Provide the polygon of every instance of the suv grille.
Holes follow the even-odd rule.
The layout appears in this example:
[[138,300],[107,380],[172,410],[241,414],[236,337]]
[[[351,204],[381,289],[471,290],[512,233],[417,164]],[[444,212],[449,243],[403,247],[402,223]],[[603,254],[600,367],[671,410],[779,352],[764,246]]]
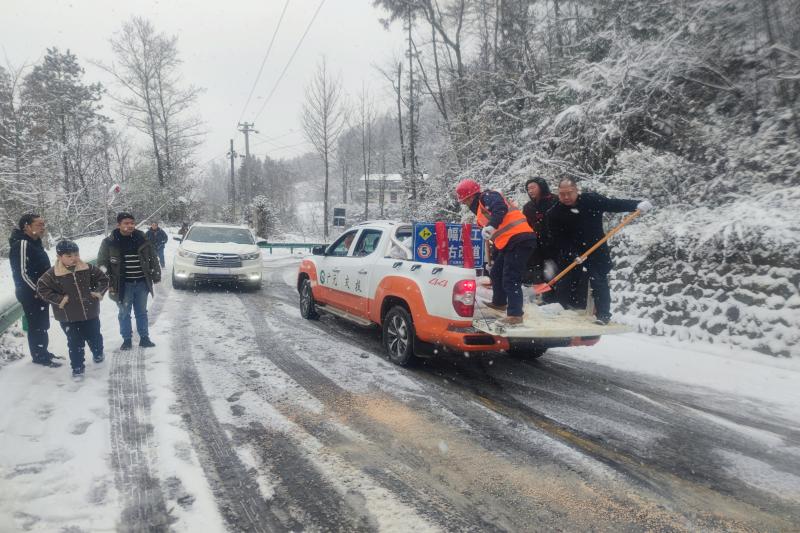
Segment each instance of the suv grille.
[[195,265],[199,266],[210,267],[233,268],[241,267],[242,265],[240,256],[237,254],[223,254],[203,253],[198,256],[195,261]]

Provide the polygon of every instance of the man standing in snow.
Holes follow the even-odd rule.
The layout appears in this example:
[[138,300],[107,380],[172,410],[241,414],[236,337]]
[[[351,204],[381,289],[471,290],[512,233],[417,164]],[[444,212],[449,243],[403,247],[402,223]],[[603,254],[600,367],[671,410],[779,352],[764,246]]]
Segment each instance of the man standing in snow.
[[24,214],[19,220],[18,227],[13,231],[9,240],[10,252],[9,256],[15,288],[16,299],[21,303],[28,325],[28,345],[34,363],[49,367],[61,367],[60,363],[54,361],[55,356],[48,351],[49,340],[48,331],[50,326],[49,315],[49,305],[36,295],[36,285],[39,279],[50,267],[50,261],[41,241],[45,231],[45,223],[43,218],[36,214]]
[[169,239],[165,231],[159,227],[158,221],[153,221],[146,234],[147,239],[152,243],[156,250],[160,264],[162,268],[165,266],[165,261],[164,254],[165,246]]
[[496,191],[488,190],[482,192],[478,183],[470,179],[464,179],[456,187],[457,200],[477,215],[477,222],[482,228],[483,238],[488,240],[498,249],[490,273],[493,291],[492,301],[485,304],[490,308],[506,312],[506,317],[500,320],[504,325],[517,325],[523,323],[523,297],[521,285],[523,272],[529,257],[536,247],[536,238],[523,213]]
[[131,312],[132,308],[136,318],[136,325],[140,340],[139,347],[152,347],[156,345],[149,338],[147,310],[148,294],[153,295],[153,285],[161,281],[161,270],[154,246],[146,237],[144,233],[135,228],[135,220],[132,214],[125,212],[117,214],[117,227],[112,234],[102,241],[98,254],[97,265],[106,272],[110,279],[109,295],[112,300],[116,301],[119,309],[118,317],[123,343],[119,350],[130,350],[132,346],[132,335]]
[[[612,266],[609,247],[605,242],[582,262],[579,258],[582,254],[597,242],[601,240],[605,234],[603,226],[603,212],[629,212],[639,209],[643,214],[654,207],[649,201],[614,199],[593,192],[581,193],[575,180],[569,177],[560,179],[558,191],[559,203],[547,213],[547,223],[552,241],[557,250],[558,263],[561,269],[565,268],[574,261],[581,263],[582,271],[587,274],[592,290],[598,324],[607,324],[611,317],[610,306],[611,302],[608,275]],[[564,280],[570,286],[569,302],[579,307],[585,300],[579,290],[583,285],[580,281],[581,276],[580,272]]]

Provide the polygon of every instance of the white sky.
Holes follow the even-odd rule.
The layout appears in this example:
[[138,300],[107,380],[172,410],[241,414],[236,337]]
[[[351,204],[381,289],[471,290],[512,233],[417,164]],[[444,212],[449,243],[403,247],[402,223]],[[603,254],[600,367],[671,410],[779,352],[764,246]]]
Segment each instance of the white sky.
[[[225,153],[232,135],[238,152],[244,153],[244,138],[235,128],[284,5],[284,0],[251,0],[221,1],[197,0],[72,0],[2,0],[0,11],[0,44],[3,53],[2,64],[9,60],[13,66],[39,62],[47,47],[52,46],[75,53],[86,70],[86,82],[102,81],[108,86],[108,77],[89,63],[90,58],[108,63],[112,58],[108,40],[133,14],[149,18],[158,31],[178,36],[185,80],[206,90],[199,99],[198,111],[206,124],[206,141],[198,152],[199,163]],[[251,137],[251,151],[259,156],[289,157],[308,150],[298,124],[304,88],[322,54],[327,56],[330,69],[341,72],[345,91],[355,98],[364,82],[382,107],[390,107],[390,87],[372,65],[387,65],[393,56],[402,57],[402,33],[399,23],[386,32],[378,20],[384,13],[372,7],[371,0],[325,0],[322,9],[283,79],[256,123],[260,136]],[[289,0],[289,5],[258,85],[243,120],[252,121],[290,57],[319,4],[319,0]],[[107,108],[114,105],[108,98],[105,103]]]

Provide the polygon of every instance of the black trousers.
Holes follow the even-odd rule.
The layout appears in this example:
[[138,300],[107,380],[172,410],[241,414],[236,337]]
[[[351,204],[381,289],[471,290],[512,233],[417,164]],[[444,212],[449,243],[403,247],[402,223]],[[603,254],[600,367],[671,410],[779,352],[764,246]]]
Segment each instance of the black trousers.
[[586,308],[587,284],[591,286],[595,308],[595,313],[597,317],[607,318],[611,316],[610,309],[611,298],[608,277],[610,266],[603,263],[598,263],[588,260],[576,267],[565,280],[567,288],[566,299],[571,307],[580,308]]
[[26,318],[28,325],[27,339],[31,356],[34,360],[45,359],[49,359],[49,338],[48,331],[50,326],[49,309],[48,303],[33,296],[17,293],[17,298],[22,305],[24,314]]
[[509,245],[506,249],[499,249],[490,272],[493,291],[492,303],[499,305],[507,305],[507,316],[523,316],[523,308],[524,302],[522,290],[522,279],[530,253],[535,249],[535,241],[531,240]]
[[100,329],[100,322],[99,317],[91,320],[71,322],[62,322],[61,326],[67,337],[67,341],[71,366],[73,369],[78,368],[84,365],[85,344],[88,344],[93,355],[98,355],[103,353],[103,338]]

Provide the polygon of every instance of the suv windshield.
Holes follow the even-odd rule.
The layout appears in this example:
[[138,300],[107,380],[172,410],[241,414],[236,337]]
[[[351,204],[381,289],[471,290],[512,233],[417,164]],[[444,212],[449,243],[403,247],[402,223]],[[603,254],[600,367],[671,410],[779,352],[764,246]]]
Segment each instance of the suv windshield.
[[252,234],[249,230],[242,228],[206,227],[193,227],[186,236],[186,240],[207,243],[224,243],[247,244],[255,244]]

